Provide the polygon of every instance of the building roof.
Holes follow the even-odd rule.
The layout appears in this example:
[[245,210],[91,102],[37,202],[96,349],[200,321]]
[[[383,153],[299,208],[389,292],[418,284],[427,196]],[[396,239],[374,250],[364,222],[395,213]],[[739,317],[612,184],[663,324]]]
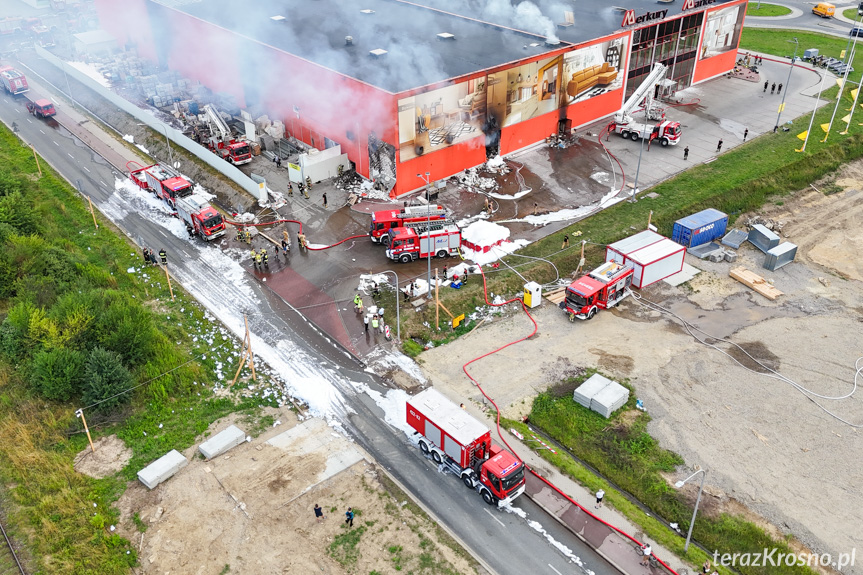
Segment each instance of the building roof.
[[[682,3],[647,0],[621,0],[614,5],[602,0],[582,0],[565,5],[572,11],[572,25],[566,26],[567,16],[560,0],[535,0],[536,4],[489,0],[286,0],[258,0],[240,5],[234,0],[149,0],[193,16],[393,93],[401,92],[543,54],[568,45],[582,43],[621,32],[625,9],[634,9],[635,15],[666,10],[668,19],[682,13]],[[714,0],[690,12],[695,12],[735,0]],[[352,46],[346,45],[346,36],[352,37]]]
[[100,29],[73,34],[73,37],[78,41],[86,45],[98,44],[108,42],[116,42],[116,39],[111,34],[104,30]]

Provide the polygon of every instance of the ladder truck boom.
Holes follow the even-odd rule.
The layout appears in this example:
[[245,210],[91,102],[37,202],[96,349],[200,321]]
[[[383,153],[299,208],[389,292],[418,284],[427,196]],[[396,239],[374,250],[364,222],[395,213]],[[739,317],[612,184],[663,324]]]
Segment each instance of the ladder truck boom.
[[630,97],[624,104],[620,111],[615,114],[614,122],[619,123],[627,123],[633,121],[631,114],[640,104],[645,97],[652,99],[652,92],[657,82],[661,81],[665,76],[667,67],[660,63],[656,63],[652,71],[636,89]]

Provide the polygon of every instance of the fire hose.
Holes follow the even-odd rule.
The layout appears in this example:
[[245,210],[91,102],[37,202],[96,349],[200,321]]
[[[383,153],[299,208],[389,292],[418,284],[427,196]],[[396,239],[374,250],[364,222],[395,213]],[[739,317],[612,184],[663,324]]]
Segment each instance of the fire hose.
[[[298,225],[298,234],[302,234],[303,224],[299,220],[285,219],[281,219],[269,222],[255,223],[248,223],[236,222],[231,220],[225,219],[226,223],[239,227],[249,227],[270,226],[282,223],[294,223]],[[302,247],[314,251],[320,251],[332,248],[350,240],[359,238],[366,237],[366,234],[359,234],[347,237],[331,245],[316,247],[312,247],[307,243]]]

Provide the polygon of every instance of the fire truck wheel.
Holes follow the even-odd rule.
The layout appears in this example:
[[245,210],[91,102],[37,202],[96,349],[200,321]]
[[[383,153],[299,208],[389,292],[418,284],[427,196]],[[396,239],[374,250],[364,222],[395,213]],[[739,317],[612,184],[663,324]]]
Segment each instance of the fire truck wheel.
[[447,257],[448,253],[444,250],[439,250],[436,255],[437,255],[438,258],[442,258]]
[[482,497],[485,502],[490,505],[494,504],[495,503],[495,499],[491,492],[487,490],[483,490],[482,493]]
[[380,242],[385,246],[389,246],[390,239],[388,235],[384,235],[380,238]]
[[632,141],[638,141],[639,138],[638,133],[634,132],[633,131],[630,135]]
[[665,138],[664,137],[661,141],[661,146],[663,147],[667,147],[669,144],[669,140]]
[[430,450],[428,444],[423,441],[419,442],[420,451],[425,455],[429,455],[428,454]]
[[431,455],[433,461],[438,464],[442,463],[442,458],[439,452],[437,451],[433,451],[432,450]]
[[470,489],[474,489],[474,483],[470,475],[466,474],[462,476],[463,483]]
[[399,259],[400,262],[403,263],[407,263],[411,261],[411,259],[410,255],[406,254],[403,254]]
[[620,132],[620,136],[625,139],[629,137],[629,132],[625,131],[621,131],[623,132]]
[[589,320],[593,318],[596,314],[596,308],[592,308],[589,312],[587,316],[588,321]]

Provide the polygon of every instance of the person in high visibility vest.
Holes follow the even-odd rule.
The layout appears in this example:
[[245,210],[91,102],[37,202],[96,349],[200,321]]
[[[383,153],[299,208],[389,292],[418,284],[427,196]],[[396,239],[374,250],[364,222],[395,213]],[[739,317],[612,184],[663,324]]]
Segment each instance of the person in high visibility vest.
[[167,265],[167,255],[166,251],[164,248],[160,249],[159,254],[161,261],[162,265]]
[[372,329],[376,331],[379,327],[379,319],[377,315],[372,316]]
[[253,265],[257,266],[258,257],[255,249],[251,249],[251,257]]
[[268,267],[268,254],[266,249],[262,247],[261,252],[262,261],[264,265],[264,266]]
[[262,260],[262,256],[261,252],[258,252],[255,256],[255,267],[260,267],[261,265]]
[[236,241],[243,241],[243,232],[242,228],[238,226],[236,229]]
[[362,299],[359,293],[357,293],[354,298],[353,302],[354,302],[355,309],[358,313],[362,313],[362,308],[363,304]]
[[244,232],[245,238],[246,243],[250,245],[252,243],[250,230],[247,227]]

